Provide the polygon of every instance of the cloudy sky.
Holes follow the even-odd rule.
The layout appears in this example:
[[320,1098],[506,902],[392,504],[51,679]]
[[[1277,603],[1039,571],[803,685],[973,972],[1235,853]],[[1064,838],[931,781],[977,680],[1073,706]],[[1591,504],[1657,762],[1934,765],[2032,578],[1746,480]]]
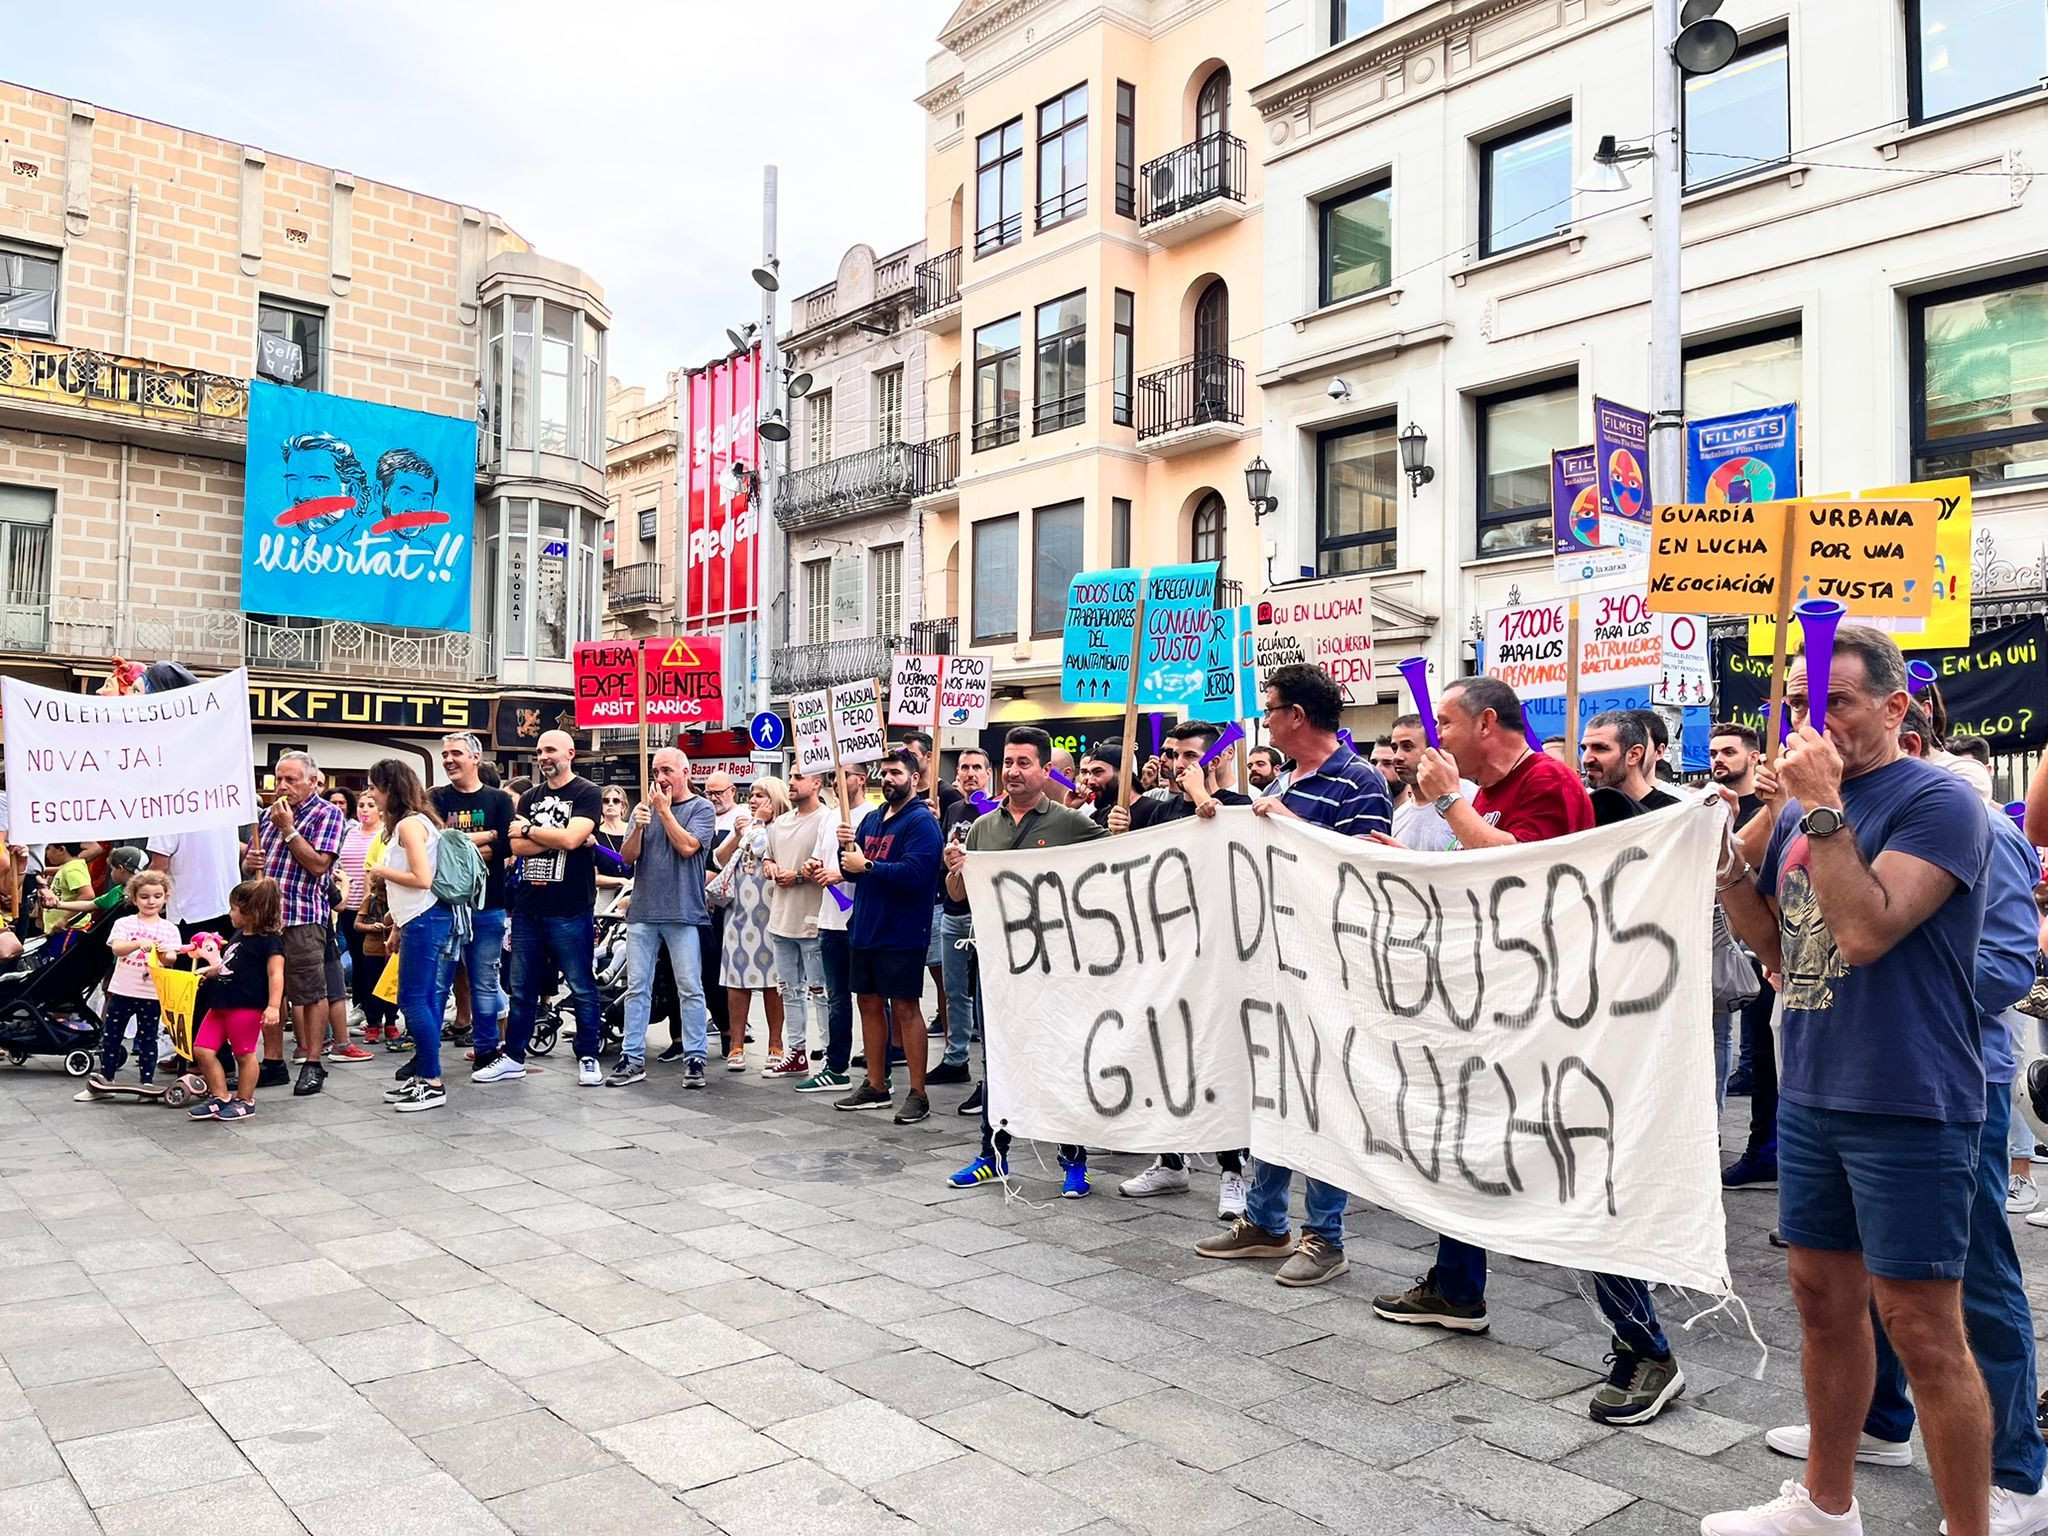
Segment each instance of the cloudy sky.
[[759,315],[758,292],[746,276],[759,253],[761,166],[778,163],[784,294],[828,281],[849,244],[895,249],[923,232],[922,115],[914,101],[952,0],[384,0],[204,0],[184,6],[99,0],[33,7],[34,25],[9,27],[0,73],[18,82],[496,211],[543,252],[578,265],[597,279],[615,313],[611,370],[626,381],[657,385],[664,371],[724,352],[723,327]]

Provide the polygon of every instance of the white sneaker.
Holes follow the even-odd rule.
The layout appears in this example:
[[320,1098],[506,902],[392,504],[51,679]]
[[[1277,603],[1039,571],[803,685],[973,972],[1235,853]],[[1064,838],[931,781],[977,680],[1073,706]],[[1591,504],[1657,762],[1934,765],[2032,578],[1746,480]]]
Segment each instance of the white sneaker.
[[2048,1208],[2037,1208],[2026,1215],[2025,1220],[2027,1224],[2038,1227],[2048,1227]]
[[1247,1197],[1247,1184],[1243,1175],[1226,1171],[1221,1174],[1219,1193],[1218,1216],[1220,1221],[1233,1222],[1244,1216]]
[[2023,1215],[2036,1209],[2040,1203],[2039,1190],[2030,1176],[2013,1174],[2009,1176],[2006,1210],[2009,1215]]
[[1189,1176],[1184,1166],[1178,1169],[1170,1168],[1159,1158],[1154,1163],[1137,1174],[1119,1183],[1119,1194],[1129,1198],[1147,1198],[1167,1193],[1184,1192],[1190,1188]]
[[[2031,1536],[2048,1526],[2048,1493],[2018,1494],[1994,1485],[1990,1490],[1988,1530],[1991,1536]],[[1939,1526],[1940,1536],[1947,1536],[1948,1522],[1944,1519]]]
[[[1855,1459],[1866,1464],[1901,1467],[1913,1464],[1910,1443],[1886,1441],[1864,1432],[1860,1437]],[[1803,1461],[1809,1456],[1810,1428],[1807,1424],[1774,1427],[1766,1431],[1764,1439],[1768,1448],[1777,1453]]]
[[1745,1510],[1710,1514],[1700,1521],[1701,1536],[1863,1536],[1859,1505],[1853,1499],[1846,1514],[1829,1515],[1814,1505],[1805,1487],[1796,1480],[1787,1480],[1782,1486],[1779,1498]]
[[472,1083],[489,1083],[521,1079],[526,1075],[526,1069],[519,1061],[507,1055],[501,1055],[472,1073]]
[[600,1087],[604,1083],[598,1060],[594,1058],[581,1058],[579,1062],[578,1086]]

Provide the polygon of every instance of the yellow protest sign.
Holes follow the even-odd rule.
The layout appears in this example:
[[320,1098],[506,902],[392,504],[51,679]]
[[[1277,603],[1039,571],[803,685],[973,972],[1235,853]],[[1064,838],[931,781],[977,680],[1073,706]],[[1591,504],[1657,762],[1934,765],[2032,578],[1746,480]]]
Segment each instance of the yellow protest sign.
[[1776,614],[1789,600],[1783,589],[1794,502],[1761,502],[1718,505],[1660,504],[1653,509],[1647,603],[1651,611],[1698,614]]
[[1780,614],[1806,598],[1841,601],[1851,617],[1926,618],[1932,608],[1939,501],[1881,498],[1656,507],[1651,540],[1650,607],[1661,612]]
[[[1903,651],[1966,648],[1971,644],[1971,542],[1973,538],[1971,488],[1968,477],[1956,477],[1875,489],[1861,493],[1857,501],[1934,501],[1939,508],[1934,547],[1923,578],[1916,575],[1916,594],[1923,585],[1930,598],[1929,607],[1918,617],[1889,617],[1878,614],[1862,614],[1873,626],[1891,633]],[[1751,655],[1770,655],[1776,644],[1774,617],[1766,615],[1752,618],[1747,644]],[[1859,617],[1858,609],[1850,604],[1851,617]]]

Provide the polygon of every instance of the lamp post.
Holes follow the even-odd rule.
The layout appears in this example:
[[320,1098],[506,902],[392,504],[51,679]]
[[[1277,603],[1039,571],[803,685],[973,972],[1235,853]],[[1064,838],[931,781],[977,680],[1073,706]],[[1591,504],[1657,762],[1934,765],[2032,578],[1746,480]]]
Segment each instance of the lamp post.
[[[763,437],[755,508],[756,518],[753,584],[756,613],[750,659],[752,711],[765,714],[769,706],[773,642],[771,613],[774,605],[768,586],[769,571],[774,571],[780,588],[781,565],[770,560],[770,545],[774,538],[773,501],[778,475],[771,465],[778,443],[773,437]],[[782,384],[777,327],[778,168],[772,164],[764,166],[764,216],[763,265],[755,271],[755,280],[762,290],[761,350],[761,395],[756,408],[764,417],[781,411]]]

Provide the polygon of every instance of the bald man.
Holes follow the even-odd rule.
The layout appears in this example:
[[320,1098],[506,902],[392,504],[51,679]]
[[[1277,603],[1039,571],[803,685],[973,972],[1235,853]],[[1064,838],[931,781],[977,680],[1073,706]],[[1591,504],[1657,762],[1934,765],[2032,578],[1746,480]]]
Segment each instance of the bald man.
[[598,1087],[604,1083],[599,1064],[602,1004],[593,973],[595,886],[594,831],[603,812],[599,787],[575,772],[576,741],[565,731],[548,731],[536,743],[537,782],[521,796],[509,830],[511,854],[520,859],[518,894],[510,926],[509,1002],[504,1056],[473,1074],[473,1082],[486,1083],[523,1078],[542,987],[551,970],[558,967],[570,990],[575,1007],[579,1086]]
[[707,850],[715,835],[716,814],[709,800],[691,792],[688,758],[675,747],[656,752],[649,798],[637,806],[620,856],[634,869],[633,895],[626,916],[628,980],[622,1053],[608,1080],[608,1086],[625,1087],[645,1080],[645,1045],[660,951],[667,950],[674,979],[685,1054],[685,1088],[703,1088],[708,1021],[702,984],[700,931],[710,923],[705,870]]

